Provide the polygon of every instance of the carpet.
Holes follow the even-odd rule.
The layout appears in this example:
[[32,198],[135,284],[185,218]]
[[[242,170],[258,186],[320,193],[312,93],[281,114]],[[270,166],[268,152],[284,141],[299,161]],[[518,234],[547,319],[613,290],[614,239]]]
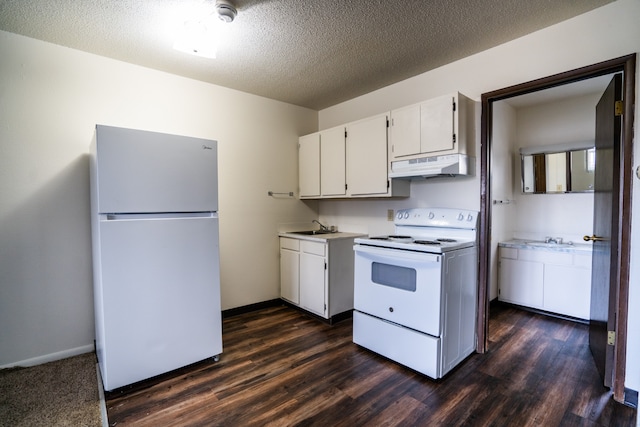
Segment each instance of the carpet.
[[101,400],[101,392],[98,386],[98,377],[95,353],[87,353],[81,355],[36,366],[25,368],[13,368],[0,370],[0,426],[84,426],[99,427],[103,425],[103,413],[104,399]]

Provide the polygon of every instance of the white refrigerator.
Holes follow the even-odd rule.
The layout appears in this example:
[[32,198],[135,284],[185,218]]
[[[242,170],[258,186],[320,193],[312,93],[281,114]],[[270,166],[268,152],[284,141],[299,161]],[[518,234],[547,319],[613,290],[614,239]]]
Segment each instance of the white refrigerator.
[[104,389],[110,391],[209,358],[216,359],[222,352],[219,257],[219,233],[216,141],[144,131],[97,125],[90,150],[91,213],[96,340],[96,350]]

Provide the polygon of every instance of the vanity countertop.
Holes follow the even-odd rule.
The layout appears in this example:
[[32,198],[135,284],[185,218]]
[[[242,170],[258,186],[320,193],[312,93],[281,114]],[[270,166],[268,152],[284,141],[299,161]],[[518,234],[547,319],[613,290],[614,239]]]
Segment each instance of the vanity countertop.
[[327,242],[328,240],[349,239],[366,236],[366,234],[359,233],[343,232],[335,232],[323,234],[307,235],[297,233],[293,231],[288,232],[280,232],[278,237],[284,237],[296,239],[301,240],[307,240],[321,242]]
[[564,252],[571,253],[592,253],[592,244],[567,242],[562,244],[550,243],[546,243],[542,241],[529,240],[515,239],[514,239],[498,243],[500,247],[505,247],[519,249],[542,251]]

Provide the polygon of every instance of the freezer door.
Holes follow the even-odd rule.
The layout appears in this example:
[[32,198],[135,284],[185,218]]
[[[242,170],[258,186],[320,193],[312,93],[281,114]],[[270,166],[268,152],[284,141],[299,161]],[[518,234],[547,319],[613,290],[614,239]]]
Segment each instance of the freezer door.
[[102,319],[95,324],[101,325],[97,331],[97,351],[105,389],[110,390],[167,372],[222,353],[218,239],[218,217],[213,215],[209,217],[177,218],[122,219],[100,221],[101,276],[96,288],[102,308],[98,312]]
[[93,177],[96,181],[98,213],[180,212],[218,211],[217,178],[217,141],[151,132],[98,125],[96,131],[92,149],[94,173]]

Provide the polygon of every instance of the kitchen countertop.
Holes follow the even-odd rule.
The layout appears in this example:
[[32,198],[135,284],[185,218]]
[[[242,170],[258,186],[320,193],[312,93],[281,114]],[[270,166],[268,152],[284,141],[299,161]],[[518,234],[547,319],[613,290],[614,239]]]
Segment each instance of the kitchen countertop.
[[[498,243],[500,247],[505,247],[519,249],[533,250],[542,251],[561,252],[574,253],[578,252],[585,253],[592,253],[592,245],[583,243],[573,243],[571,244],[565,243],[557,245],[555,244],[550,244],[546,245],[542,242],[531,240],[512,239],[511,240]],[[534,244],[528,244],[527,242],[530,242]]]
[[289,231],[291,232],[279,232],[279,237],[284,237],[302,240],[307,240],[319,242],[325,242],[331,240],[335,240],[351,238],[355,238],[367,236],[366,234],[359,233],[341,232],[329,233],[325,234],[309,235],[295,234],[297,233]]

